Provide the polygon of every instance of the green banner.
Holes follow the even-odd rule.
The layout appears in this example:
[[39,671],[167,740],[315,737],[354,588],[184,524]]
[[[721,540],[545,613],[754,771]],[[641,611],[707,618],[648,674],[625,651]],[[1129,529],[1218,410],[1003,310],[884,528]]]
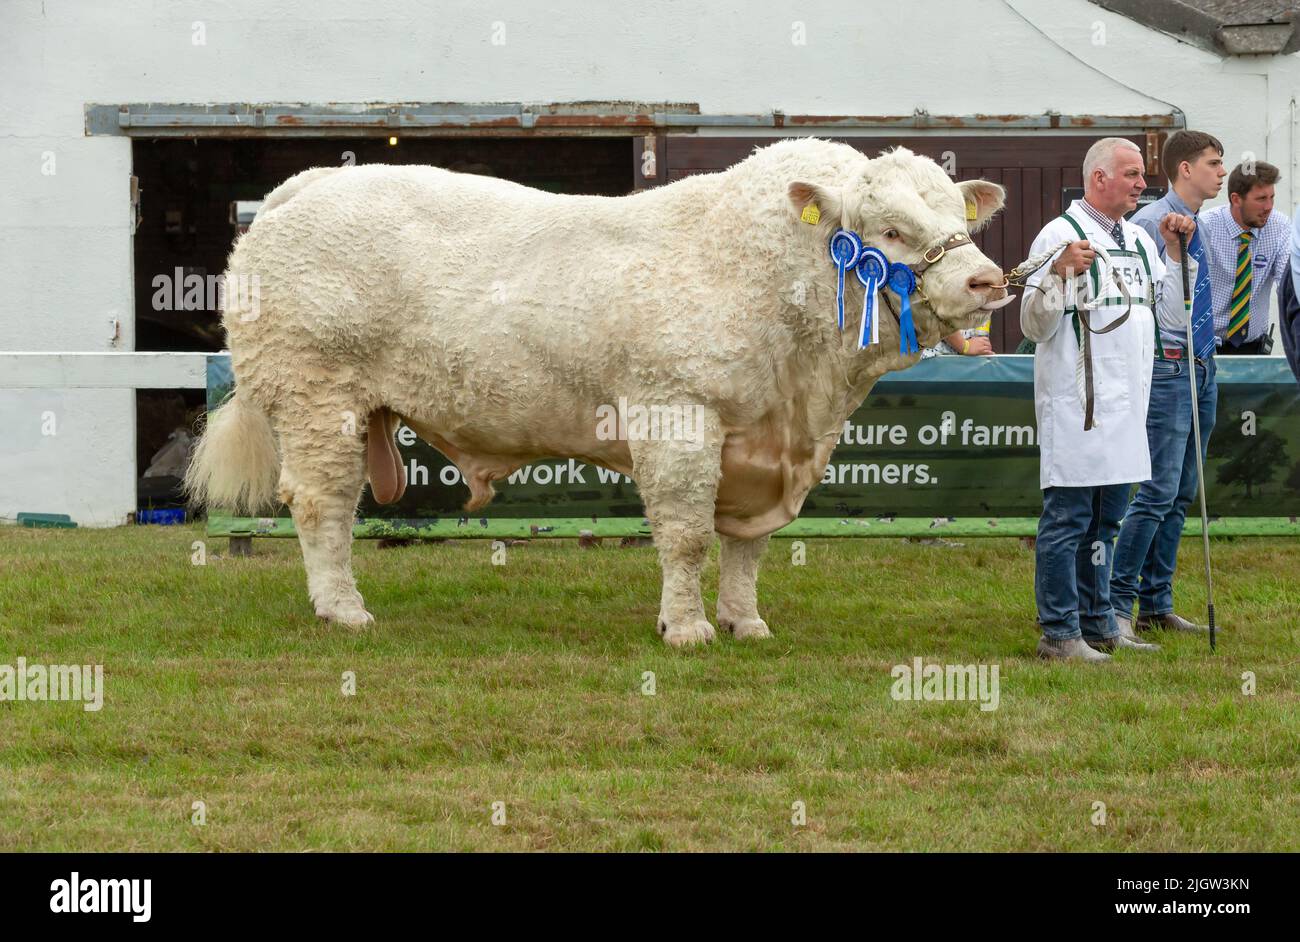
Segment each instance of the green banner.
[[[846,424],[821,484],[808,495],[799,522],[828,518],[833,533],[866,532],[870,521],[885,518],[1036,518],[1041,509],[1037,436],[1033,405],[1033,356],[1004,355],[987,357],[935,357],[882,379]],[[571,458],[539,459],[496,484],[497,496],[487,508],[469,518],[460,510],[470,493],[453,464],[403,426],[397,442],[407,467],[408,487],[400,502],[380,507],[364,492],[357,516],[376,523],[367,533],[427,530],[528,535],[554,521],[565,532],[586,522],[592,532],[619,535],[644,534],[643,509],[631,478]],[[1300,512],[1300,388],[1282,357],[1223,357],[1218,359],[1218,420],[1209,443],[1207,500],[1212,517],[1290,517]],[[233,387],[228,353],[208,359],[208,405],[212,409]],[[256,530],[282,532],[283,524],[266,521]],[[219,524],[222,531],[247,525],[227,518]],[[812,526],[810,535],[829,528]]]

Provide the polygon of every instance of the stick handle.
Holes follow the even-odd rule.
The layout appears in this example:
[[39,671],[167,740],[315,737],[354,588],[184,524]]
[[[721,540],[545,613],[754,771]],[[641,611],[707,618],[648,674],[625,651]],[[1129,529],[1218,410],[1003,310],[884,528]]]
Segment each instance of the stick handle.
[[[1182,261],[1181,267],[1184,303],[1190,312],[1191,306],[1190,279],[1188,261],[1188,241],[1185,233],[1179,231],[1178,236]],[[1192,336],[1190,317],[1187,323],[1189,342]]]

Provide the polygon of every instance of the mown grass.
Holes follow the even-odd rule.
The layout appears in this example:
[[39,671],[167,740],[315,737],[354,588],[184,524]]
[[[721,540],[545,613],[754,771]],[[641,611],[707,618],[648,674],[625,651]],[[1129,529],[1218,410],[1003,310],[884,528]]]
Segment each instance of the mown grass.
[[[1096,669],[1035,660],[1031,553],[1013,539],[970,539],[959,547],[880,539],[807,541],[807,565],[792,566],[788,540],[772,544],[760,583],[763,612],[777,637],[759,644],[723,638],[706,650],[670,651],[654,636],[659,572],[652,548],[582,550],[569,541],[511,546],[505,566],[493,566],[487,542],[428,544],[396,549],[357,544],[357,576],[378,624],[360,634],[318,623],[307,603],[297,541],[259,540],[255,558],[226,558],[225,539],[208,541],[206,566],[190,563],[200,527],[61,531],[0,528],[0,663],[103,663],[106,692],[103,711],[88,714],[76,703],[0,702],[0,850],[804,850],[1228,850],[1300,850],[1300,686],[1297,681],[1300,541],[1239,539],[1213,543],[1221,648],[1211,657],[1203,639],[1168,635],[1159,654],[1124,656]],[[976,703],[894,702],[890,669],[919,655],[928,663],[1000,665],[1000,708],[984,713]],[[1204,611],[1199,541],[1186,540],[1176,589],[1183,612]],[[356,672],[356,696],[342,695],[342,672]],[[191,824],[193,801],[206,802],[206,825]],[[806,805],[807,826],[791,825],[795,801]],[[1257,693],[1242,694],[1242,672],[1255,672]],[[1094,802],[1106,803],[1106,825],[1094,826]],[[504,802],[506,824],[492,824],[493,802]],[[709,568],[705,589],[712,608],[717,567]],[[655,695],[642,694],[644,671],[655,673]]]

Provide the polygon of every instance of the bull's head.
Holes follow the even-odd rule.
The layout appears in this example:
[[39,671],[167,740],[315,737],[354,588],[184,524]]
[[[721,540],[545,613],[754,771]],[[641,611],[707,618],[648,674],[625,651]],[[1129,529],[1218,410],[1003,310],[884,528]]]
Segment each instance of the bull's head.
[[[868,161],[859,175],[838,187],[793,181],[787,189],[797,215],[814,203],[819,211],[818,239],[841,227],[858,233],[866,244],[880,248],[891,262],[900,262],[920,271],[918,290],[912,301],[918,340],[928,347],[954,331],[981,325],[993,312],[1010,302],[1001,268],[969,242],[952,247],[953,237],[979,231],[1004,205],[1005,191],[1000,185],[982,180],[954,182],[933,160],[900,147]],[[823,240],[820,249],[828,265],[832,265]]]

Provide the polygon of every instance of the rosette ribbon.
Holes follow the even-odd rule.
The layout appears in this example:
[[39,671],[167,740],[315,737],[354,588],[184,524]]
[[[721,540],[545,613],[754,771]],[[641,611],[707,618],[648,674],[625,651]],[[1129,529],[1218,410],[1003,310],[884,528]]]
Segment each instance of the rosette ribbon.
[[889,266],[887,286],[900,296],[900,353],[905,354],[920,352],[916,337],[910,301],[910,296],[916,289],[916,277],[911,268],[900,263],[894,263]]
[[890,263],[882,251],[876,248],[864,246],[859,255],[858,263],[855,270],[858,279],[864,288],[864,301],[858,349],[863,349],[867,346],[878,342],[878,320],[876,316],[876,299],[890,272]]
[[841,228],[832,235],[829,245],[830,254],[837,268],[838,275],[836,299],[837,303],[838,323],[841,332],[844,327],[844,301],[846,272],[858,264],[863,248],[863,243],[856,233]]

